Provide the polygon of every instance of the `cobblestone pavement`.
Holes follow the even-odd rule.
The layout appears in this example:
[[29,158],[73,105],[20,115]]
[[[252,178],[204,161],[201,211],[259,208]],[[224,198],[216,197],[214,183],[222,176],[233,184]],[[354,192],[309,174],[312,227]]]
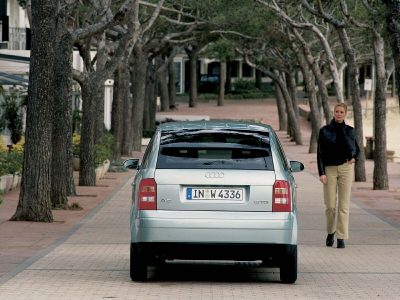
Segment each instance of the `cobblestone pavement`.
[[[400,294],[400,234],[399,223],[387,214],[374,210],[355,196],[351,206],[350,227],[350,239],[345,249],[325,248],[324,211],[322,196],[322,188],[315,174],[315,163],[312,155],[307,153],[307,146],[294,146],[283,131],[279,133],[283,146],[290,159],[302,160],[306,166],[306,171],[294,174],[298,183],[299,235],[299,277],[295,285],[280,284],[278,270],[256,267],[251,263],[231,264],[224,262],[210,265],[201,263],[172,265],[151,269],[149,283],[133,283],[129,277],[129,214],[131,189],[129,180],[89,216],[83,220],[76,229],[55,246],[25,265],[18,273],[14,272],[4,280],[0,277],[0,299],[294,299],[394,299]],[[227,103],[224,112],[213,104],[201,104],[189,113],[222,118],[231,117],[243,119],[262,119],[276,127],[277,121],[276,110],[273,105],[262,102],[246,102],[245,106],[234,103]],[[394,181],[393,189],[397,189],[396,182],[399,171],[398,164],[390,168]],[[394,190],[386,192],[394,196],[381,199],[395,202],[399,194]],[[182,105],[176,113],[187,114],[186,108]],[[355,183],[354,193],[358,188]],[[384,195],[378,191],[376,195]]]

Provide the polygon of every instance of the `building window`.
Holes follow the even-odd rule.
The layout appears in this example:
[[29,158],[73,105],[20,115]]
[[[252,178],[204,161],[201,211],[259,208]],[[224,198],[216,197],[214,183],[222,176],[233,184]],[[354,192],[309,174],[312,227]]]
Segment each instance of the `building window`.
[[228,64],[227,70],[230,70],[230,76],[233,77],[239,77],[239,62],[237,61],[229,61]]
[[245,77],[249,78],[253,77],[253,68],[246,63],[243,63],[242,66],[242,77]]

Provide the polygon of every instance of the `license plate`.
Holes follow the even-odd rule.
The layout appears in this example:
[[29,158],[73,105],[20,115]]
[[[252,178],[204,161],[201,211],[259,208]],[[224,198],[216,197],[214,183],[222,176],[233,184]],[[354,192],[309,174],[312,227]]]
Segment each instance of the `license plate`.
[[186,188],[186,199],[189,200],[228,200],[243,201],[244,188]]

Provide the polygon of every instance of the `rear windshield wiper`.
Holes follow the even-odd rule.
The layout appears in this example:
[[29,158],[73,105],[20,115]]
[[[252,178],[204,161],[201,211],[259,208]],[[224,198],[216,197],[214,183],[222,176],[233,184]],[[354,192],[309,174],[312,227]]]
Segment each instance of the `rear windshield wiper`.
[[223,160],[212,160],[214,161],[210,161],[202,163],[202,165],[207,165],[222,164],[232,164],[232,162],[231,161]]

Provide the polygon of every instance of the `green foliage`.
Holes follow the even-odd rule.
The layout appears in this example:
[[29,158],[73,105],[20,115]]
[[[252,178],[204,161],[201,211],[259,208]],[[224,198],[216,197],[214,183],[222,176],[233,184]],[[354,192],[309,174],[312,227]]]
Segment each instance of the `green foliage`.
[[72,117],[73,121],[73,132],[76,133],[80,133],[81,128],[82,116],[81,117],[82,111],[80,110],[74,110],[73,113]]
[[[100,165],[104,163],[105,160],[111,160],[115,143],[114,137],[113,136],[110,132],[106,131],[103,135],[100,141],[100,142],[95,145],[95,161],[96,165]],[[73,142],[73,154],[75,157],[79,157],[80,151],[80,145],[81,137],[78,133],[74,133],[72,139],[73,139],[72,144]]]
[[22,171],[23,158],[23,153],[18,151],[13,150],[8,152],[0,151],[0,176],[8,174],[12,174],[19,173]]
[[204,56],[208,58],[223,59],[228,60],[234,58],[236,55],[234,47],[234,43],[232,41],[225,39],[220,39],[215,42],[209,44],[203,53],[203,57]]
[[6,128],[10,129],[11,135],[11,141],[15,144],[19,142],[22,136],[23,131],[22,126],[22,117],[21,108],[24,104],[26,100],[26,92],[19,90],[11,90],[7,92],[3,91],[1,96],[0,109],[1,112],[0,117],[0,131]]
[[105,160],[111,160],[115,143],[115,142],[114,138],[112,134],[108,132],[105,132],[102,137],[99,143],[95,145],[95,159],[96,165],[100,165],[104,163]]
[[254,92],[259,90],[256,87],[256,82],[253,80],[251,80],[239,79],[234,82],[233,83],[234,90],[235,94],[241,94],[246,93],[250,91]]

